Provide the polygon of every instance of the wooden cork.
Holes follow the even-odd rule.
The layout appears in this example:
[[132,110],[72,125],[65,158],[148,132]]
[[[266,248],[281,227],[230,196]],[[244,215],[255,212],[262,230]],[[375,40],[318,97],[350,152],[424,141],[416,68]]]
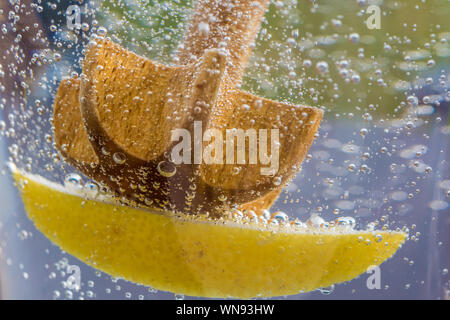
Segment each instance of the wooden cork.
[[[252,1],[238,0],[201,0],[196,3],[195,11],[186,31],[184,43],[178,52],[175,66],[165,66],[139,56],[106,39],[97,40],[87,51],[80,79],[65,80],[61,83],[55,98],[54,115],[55,139],[58,148],[67,161],[89,177],[104,184],[125,200],[166,210],[197,214],[202,213],[217,217],[227,209],[239,207],[259,213],[272,205],[284,184],[298,171],[318,129],[323,113],[317,108],[291,105],[262,98],[240,90],[239,85],[257,32],[267,5],[267,0]],[[223,137],[237,130],[272,133],[278,132],[277,144],[272,144],[268,137],[267,155],[279,153],[276,170],[268,173],[268,161],[255,161],[254,154],[262,151],[250,149],[250,137],[246,139],[246,149],[235,150],[231,162],[227,151],[222,154],[216,149],[212,152],[213,164],[203,158],[204,152],[197,153],[198,148],[205,152],[213,141],[227,150],[226,142],[217,140],[218,135],[204,142],[203,132],[221,133]],[[171,158],[181,142],[173,139],[174,128],[191,136],[189,144],[190,154],[182,164]],[[264,141],[260,134],[257,138],[258,146]]]

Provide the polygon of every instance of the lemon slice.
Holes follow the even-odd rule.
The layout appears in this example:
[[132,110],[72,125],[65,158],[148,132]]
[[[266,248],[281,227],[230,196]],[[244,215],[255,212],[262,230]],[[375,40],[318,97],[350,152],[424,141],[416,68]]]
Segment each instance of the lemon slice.
[[304,228],[262,227],[231,222],[216,222],[177,217],[171,214],[122,206],[106,198],[101,201],[92,199],[82,193],[49,181],[39,176],[24,173],[13,168],[13,175],[21,192],[24,204],[29,217],[40,231],[61,248],[91,266],[114,276],[158,289],[192,296],[249,298],[287,295],[309,291],[352,279],[365,272],[370,265],[378,265],[393,255],[405,240],[406,234],[398,232],[341,231]]

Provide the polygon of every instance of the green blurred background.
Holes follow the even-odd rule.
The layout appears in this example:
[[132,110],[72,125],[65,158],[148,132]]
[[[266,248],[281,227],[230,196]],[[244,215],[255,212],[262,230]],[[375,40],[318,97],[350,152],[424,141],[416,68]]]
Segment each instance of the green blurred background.
[[[259,95],[298,104],[320,106],[326,109],[328,118],[344,116],[350,118],[368,113],[372,116],[390,118],[404,115],[406,93],[413,88],[417,79],[421,76],[448,68],[450,52],[450,31],[449,26],[450,6],[448,0],[380,0],[376,1],[362,0],[286,0],[271,2],[260,32],[245,76],[243,88]],[[186,22],[194,1],[109,0],[105,1],[96,1],[98,8],[96,16],[100,24],[108,29],[108,35],[128,48],[140,54],[161,62],[170,63],[172,55],[182,38]],[[366,11],[369,5],[377,5],[381,10],[381,28],[370,30],[365,23],[370,15]],[[322,71],[328,65],[328,72],[318,71],[317,62]]]

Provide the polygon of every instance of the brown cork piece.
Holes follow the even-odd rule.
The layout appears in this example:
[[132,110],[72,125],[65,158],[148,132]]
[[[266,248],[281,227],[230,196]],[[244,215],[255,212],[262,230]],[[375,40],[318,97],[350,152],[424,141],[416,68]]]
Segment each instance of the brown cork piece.
[[[318,129],[323,112],[315,108],[290,105],[258,97],[238,89],[251,47],[267,4],[265,0],[249,2],[243,0],[221,1],[197,1],[195,12],[186,32],[184,44],[178,53],[178,62],[185,63],[180,66],[165,66],[136,55],[105,39],[88,48],[81,78],[62,81],[55,99],[54,120],[56,145],[66,159],[86,175],[109,186],[112,190],[125,199],[149,206],[189,213],[207,213],[218,217],[224,209],[245,205],[241,208],[258,212],[271,206],[285,183],[298,171]],[[192,152],[190,164],[174,164],[169,156],[178,141],[171,141],[172,129],[185,129],[194,138],[195,124],[201,122],[203,130],[216,129],[226,135],[226,129],[256,129],[279,130],[279,158],[277,171],[271,175],[261,174],[262,163],[249,164],[249,153],[245,157],[245,164],[232,165],[227,163],[224,154],[222,164],[209,164],[199,161]],[[206,148],[209,143],[203,142],[201,147]],[[268,138],[269,150],[273,151]]]
[[227,62],[227,72],[231,81],[235,86],[240,84],[246,65],[251,53],[251,49],[257,34],[260,28],[261,22],[270,0],[259,0],[255,1],[245,0],[197,0],[195,5],[194,12],[187,26],[183,43],[180,47],[175,59],[178,64],[188,65],[197,61],[207,49],[218,48],[226,48],[229,53],[229,58]]

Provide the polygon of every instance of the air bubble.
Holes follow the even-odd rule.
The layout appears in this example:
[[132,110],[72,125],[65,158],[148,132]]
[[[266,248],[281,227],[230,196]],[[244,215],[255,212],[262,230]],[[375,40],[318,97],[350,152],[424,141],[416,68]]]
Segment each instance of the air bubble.
[[277,219],[280,224],[288,222],[289,219],[287,214],[283,212],[279,211],[272,214],[272,219]]
[[319,74],[324,74],[328,72],[329,71],[328,67],[328,63],[324,61],[321,61],[316,64],[316,68],[317,72],[321,73]]
[[273,180],[273,185],[277,186],[281,185],[282,179],[281,177],[275,177]]
[[325,225],[325,220],[316,214],[313,214],[305,223],[311,227],[315,228],[319,228]]
[[104,27],[99,27],[97,31],[97,34],[102,37],[106,36],[107,32],[107,29]]
[[358,74],[353,74],[355,75],[352,75],[351,79],[352,83],[357,84],[359,83],[361,78],[360,77]]
[[85,191],[90,195],[90,196],[95,197],[99,194],[100,190],[100,188],[99,186],[96,182],[92,181],[88,181],[84,186]]
[[358,33],[353,33],[349,35],[349,38],[350,42],[355,43],[355,44],[359,42],[360,37]]
[[185,298],[186,297],[182,294],[175,294],[174,298],[176,299],[174,300],[184,300]]
[[162,161],[158,163],[157,170],[160,175],[167,178],[171,177],[175,175],[177,170],[175,165],[171,162],[167,161]]
[[329,295],[334,291],[335,287],[336,286],[332,285],[331,286],[323,288],[320,288],[318,289],[321,294],[325,295]]
[[341,217],[337,219],[336,218],[335,223],[336,225],[342,227],[347,227],[351,229],[352,229],[355,227],[356,223],[355,219],[352,217]]
[[414,107],[418,106],[418,98],[414,96],[413,97],[412,95],[407,97],[407,101],[408,105],[409,105],[413,107]]
[[368,130],[366,128],[362,128],[360,131],[360,135],[364,138],[368,133]]
[[113,159],[116,164],[121,165],[125,163],[126,161],[126,157],[124,153],[120,152],[117,152],[113,154]]
[[82,185],[82,179],[80,175],[75,173],[70,173],[65,176],[64,183],[65,186],[71,188],[69,187],[74,187],[78,189],[81,189]]

